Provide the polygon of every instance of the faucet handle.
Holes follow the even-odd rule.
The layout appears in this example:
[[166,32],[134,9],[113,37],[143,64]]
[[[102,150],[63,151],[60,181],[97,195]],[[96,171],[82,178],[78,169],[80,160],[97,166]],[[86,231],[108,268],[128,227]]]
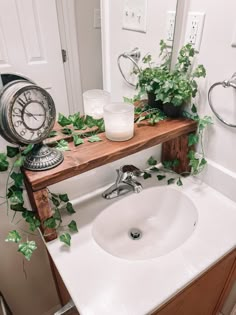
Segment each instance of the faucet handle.
[[125,165],[121,167],[120,170],[123,174],[126,174],[126,177],[131,177],[135,176],[136,177],[140,177],[144,175],[144,172],[140,170],[140,169],[133,165]]

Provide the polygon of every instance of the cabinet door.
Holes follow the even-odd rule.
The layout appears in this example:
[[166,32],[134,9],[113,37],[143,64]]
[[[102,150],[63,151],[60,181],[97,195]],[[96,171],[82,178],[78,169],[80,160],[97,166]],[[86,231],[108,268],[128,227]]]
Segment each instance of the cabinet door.
[[208,271],[204,274],[175,297],[168,303],[159,310],[158,310],[152,314],[154,315],[210,315],[214,314],[214,311],[227,282],[232,270],[236,255],[236,251],[234,251],[219,262]]

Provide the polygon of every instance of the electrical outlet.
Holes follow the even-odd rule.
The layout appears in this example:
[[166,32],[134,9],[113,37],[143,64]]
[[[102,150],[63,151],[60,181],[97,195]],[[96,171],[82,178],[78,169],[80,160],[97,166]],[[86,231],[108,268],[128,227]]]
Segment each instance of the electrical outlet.
[[185,39],[185,43],[191,43],[195,49],[195,50],[199,52],[200,48],[203,31],[205,18],[205,13],[201,12],[189,12],[188,15],[187,25],[186,30]]
[[167,11],[167,15],[166,30],[166,40],[172,42],[174,38],[175,22],[176,12],[174,11]]
[[146,33],[146,29],[147,11],[147,0],[124,0],[123,19],[123,29],[129,30]]

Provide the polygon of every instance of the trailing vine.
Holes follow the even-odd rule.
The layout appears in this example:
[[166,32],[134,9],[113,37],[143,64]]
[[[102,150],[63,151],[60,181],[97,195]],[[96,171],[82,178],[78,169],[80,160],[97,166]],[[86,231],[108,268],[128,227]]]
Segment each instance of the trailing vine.
[[[37,249],[37,245],[35,241],[29,239],[31,235],[36,236],[35,231],[39,228],[41,224],[35,212],[26,208],[23,192],[24,192],[24,176],[22,172],[22,168],[26,155],[35,147],[31,144],[26,147],[17,147],[7,146],[6,153],[0,153],[0,173],[7,173],[5,195],[0,197],[1,202],[0,205],[5,205],[7,210],[7,215],[12,214],[11,224],[16,226],[23,219],[28,225],[28,232],[20,228],[11,230],[6,237],[5,241],[17,244],[18,248],[18,252],[22,253],[27,260],[31,259],[33,252]],[[78,113],[67,117],[59,113],[58,124],[63,128],[58,131],[54,130],[50,132],[49,139],[58,136],[59,132],[63,134],[72,137],[74,146],[82,145],[86,137],[90,143],[102,141],[98,134],[104,130],[104,123],[103,119],[94,119],[90,116],[82,116]],[[75,220],[71,220],[68,224],[63,225],[63,212],[73,216],[76,212],[69,198],[67,193],[57,194],[48,190],[49,198],[52,208],[53,215],[42,223],[45,228],[49,228],[56,229],[58,233],[60,241],[67,246],[71,246],[71,234],[78,232],[77,224]],[[48,145],[53,145],[58,149],[64,151],[69,150],[69,141],[62,139],[58,141],[53,141]],[[14,222],[17,216],[18,221]]]

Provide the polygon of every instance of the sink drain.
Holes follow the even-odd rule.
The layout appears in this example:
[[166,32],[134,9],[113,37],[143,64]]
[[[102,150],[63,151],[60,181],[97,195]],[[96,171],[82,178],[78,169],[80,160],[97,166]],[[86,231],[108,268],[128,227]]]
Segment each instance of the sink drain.
[[142,235],[142,231],[140,229],[136,228],[131,228],[133,229],[130,229],[128,233],[129,237],[133,240],[137,240],[141,239]]

